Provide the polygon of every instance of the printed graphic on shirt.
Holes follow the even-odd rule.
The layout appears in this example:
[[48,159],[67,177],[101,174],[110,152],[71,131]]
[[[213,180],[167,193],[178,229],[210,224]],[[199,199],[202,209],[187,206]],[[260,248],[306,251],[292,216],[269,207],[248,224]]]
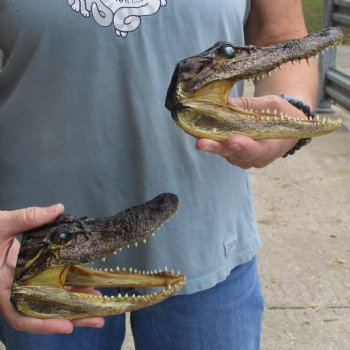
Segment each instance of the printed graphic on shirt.
[[107,27],[113,25],[117,36],[126,38],[129,32],[131,32],[139,28],[141,24],[141,16],[149,16],[157,13],[161,7],[167,6],[167,0],[67,0],[69,4],[74,11],[79,12],[85,17],[90,17],[91,15],[100,26]]

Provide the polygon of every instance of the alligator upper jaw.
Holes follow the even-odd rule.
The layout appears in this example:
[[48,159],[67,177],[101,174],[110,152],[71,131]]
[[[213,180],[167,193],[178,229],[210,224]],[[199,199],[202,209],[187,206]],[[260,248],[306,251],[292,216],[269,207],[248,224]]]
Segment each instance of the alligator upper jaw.
[[63,266],[79,265],[102,259],[109,254],[116,253],[125,247],[145,241],[151,236],[168,220],[176,213],[178,205],[178,197],[171,193],[163,193],[144,203],[127,209],[115,215],[104,218],[92,218],[63,215],[54,222],[26,233],[23,235],[14,278],[17,283],[22,283],[47,269]]
[[[171,112],[173,118],[182,129],[192,136],[222,141],[233,135],[244,135],[257,139],[282,138],[306,138],[326,134],[338,128],[341,124],[341,119],[314,120],[286,115],[272,111],[255,111],[236,108],[228,104],[228,98],[233,85],[240,80],[247,79],[259,80],[270,74],[284,63],[305,60],[315,56],[326,48],[341,43],[342,33],[338,28],[328,28],[307,37],[288,41],[268,47],[236,46],[221,41],[201,54],[185,59],[177,64],[167,93],[166,106]],[[222,53],[228,46],[235,57],[225,58]]]

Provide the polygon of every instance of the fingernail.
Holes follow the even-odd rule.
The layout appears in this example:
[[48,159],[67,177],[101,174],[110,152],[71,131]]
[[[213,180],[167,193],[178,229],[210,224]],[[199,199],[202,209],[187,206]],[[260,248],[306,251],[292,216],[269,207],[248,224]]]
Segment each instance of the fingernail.
[[53,205],[49,207],[45,208],[45,213],[48,215],[57,214],[62,211],[63,207],[63,205],[61,204],[56,204],[54,205]]
[[97,328],[102,328],[104,326],[104,322],[100,322],[98,323],[94,323],[92,326],[92,327]]
[[200,149],[200,151],[205,151],[209,152],[213,150],[213,147],[210,145],[206,145],[206,146]]
[[230,148],[234,149],[233,150],[238,152],[242,150],[241,146],[238,144],[232,144],[234,145],[230,145]]

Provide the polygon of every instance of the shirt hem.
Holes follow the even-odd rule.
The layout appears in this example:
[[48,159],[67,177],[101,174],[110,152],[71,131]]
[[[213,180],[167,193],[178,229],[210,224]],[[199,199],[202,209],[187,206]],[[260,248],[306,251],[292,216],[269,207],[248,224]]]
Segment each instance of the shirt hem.
[[184,287],[175,295],[184,295],[191,294],[205,290],[209,289],[215,286],[219,283],[224,281],[229,275],[234,268],[250,261],[254,258],[263,245],[259,242],[256,247],[247,249],[239,254],[235,255],[233,259],[229,261],[223,266],[208,275],[202,276],[198,278],[187,281]]

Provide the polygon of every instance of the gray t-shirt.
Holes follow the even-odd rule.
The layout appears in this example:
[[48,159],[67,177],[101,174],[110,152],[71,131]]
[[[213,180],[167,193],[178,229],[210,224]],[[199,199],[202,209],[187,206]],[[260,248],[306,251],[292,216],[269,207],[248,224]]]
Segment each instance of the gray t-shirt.
[[186,274],[188,281],[182,293],[189,293],[209,288],[226,278],[232,268],[251,259],[260,247],[260,241],[257,234],[252,197],[246,172],[229,164],[221,157],[195,150],[195,140],[176,127],[164,105],[167,88],[177,61],[202,51],[221,39],[242,44],[244,22],[249,11],[250,1],[240,0],[197,1],[179,0],[29,0],[0,0],[0,48],[4,51],[5,63],[0,78],[0,208],[9,210],[34,205],[43,206],[58,202],[64,203],[67,212],[74,215],[105,216],[150,199],[162,192],[175,192],[181,201],[175,217],[164,225],[156,236],[137,248],[133,247],[107,259],[106,264],[153,270],[167,266]]

